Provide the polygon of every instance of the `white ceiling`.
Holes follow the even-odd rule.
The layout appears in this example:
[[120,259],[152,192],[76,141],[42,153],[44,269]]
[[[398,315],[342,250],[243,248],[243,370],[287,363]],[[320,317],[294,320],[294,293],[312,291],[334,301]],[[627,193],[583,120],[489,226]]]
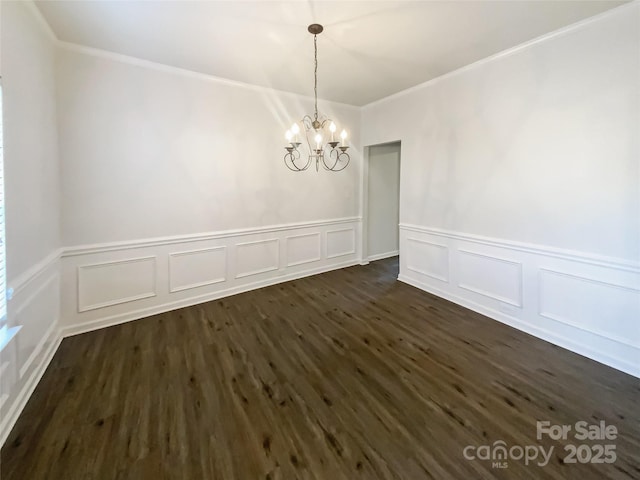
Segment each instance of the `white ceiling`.
[[309,95],[313,95],[313,36],[307,32],[308,24],[316,22],[325,25],[325,30],[318,38],[319,60],[319,97],[355,105],[363,105],[433,78],[531,39],[624,3],[610,0],[532,1],[340,1],[67,1],[50,0],[35,2],[60,40],[83,45],[229,79]]

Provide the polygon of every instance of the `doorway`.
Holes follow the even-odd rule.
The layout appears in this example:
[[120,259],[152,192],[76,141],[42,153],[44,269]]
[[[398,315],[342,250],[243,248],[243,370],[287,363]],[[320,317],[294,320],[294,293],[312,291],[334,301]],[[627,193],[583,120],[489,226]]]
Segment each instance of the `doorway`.
[[400,141],[387,144],[368,146],[368,159],[365,180],[365,239],[364,246],[366,254],[365,258],[369,261],[379,260],[399,255],[399,203],[401,146]]

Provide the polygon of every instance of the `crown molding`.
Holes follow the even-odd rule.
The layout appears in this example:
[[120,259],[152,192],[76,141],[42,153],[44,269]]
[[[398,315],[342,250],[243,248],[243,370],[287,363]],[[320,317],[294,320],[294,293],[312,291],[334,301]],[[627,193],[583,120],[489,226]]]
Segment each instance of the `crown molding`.
[[640,0],[632,0],[632,1],[605,11],[598,14],[581,20],[556,30],[546,33],[520,44],[471,63],[433,78],[427,81],[392,94],[359,107],[363,110],[403,97],[406,95],[419,91],[445,80],[475,69],[499,59],[507,57],[540,43],[542,43],[553,38],[560,37],[581,29],[593,23],[622,12],[636,8],[640,5]]
[[45,33],[46,33],[50,40],[57,44],[59,41],[55,33],[38,8],[33,0],[27,0],[23,2],[27,8],[32,14]]
[[[187,69],[156,62],[135,57],[64,41],[57,40],[56,45],[60,48],[65,50],[105,59],[165,73],[183,76],[216,84],[246,89],[267,94],[281,96],[313,102],[314,97],[264,86],[233,80]],[[349,104],[318,98],[319,102],[325,104],[359,111],[361,107]]]

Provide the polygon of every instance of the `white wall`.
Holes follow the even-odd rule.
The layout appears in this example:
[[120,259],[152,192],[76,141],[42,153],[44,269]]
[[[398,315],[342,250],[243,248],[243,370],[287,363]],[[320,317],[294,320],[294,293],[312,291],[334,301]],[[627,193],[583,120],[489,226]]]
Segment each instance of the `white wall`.
[[363,146],[402,139],[401,203],[401,279],[551,341],[640,376],[640,268],[640,139],[640,4],[635,2],[505,53],[363,108]]
[[10,279],[18,277],[39,261],[60,247],[59,168],[58,169],[54,74],[55,46],[44,28],[39,24],[29,5],[22,2],[3,2],[2,15],[2,67],[4,94],[6,200],[8,262],[7,269]]
[[59,260],[60,234],[59,222],[60,204],[54,77],[55,49],[54,40],[48,29],[34,12],[35,7],[29,2],[2,2],[1,31],[1,57],[2,61],[5,189],[8,285],[15,289],[14,297],[8,304],[8,325],[22,328],[0,352],[1,390],[0,397],[0,445],[5,438],[53,354],[59,342],[57,326],[60,300]]
[[367,256],[369,260],[384,258],[398,254],[399,244],[399,207],[400,143],[373,146],[368,149],[368,168],[367,209]]
[[283,165],[284,133],[293,121],[313,111],[313,99],[239,84],[106,53],[62,44],[58,54],[57,75],[58,125],[62,175],[63,297],[62,313],[64,333],[75,333],[297,277],[356,263],[360,256],[360,195],[359,108],[320,101],[319,110],[349,130],[352,162],[343,172],[314,171],[292,172]]
[[358,212],[359,136],[359,113],[356,108],[334,104],[321,104],[319,108],[349,130],[352,137],[352,164],[340,174],[327,171],[296,173],[287,170],[282,161],[285,143],[284,132],[294,120],[313,110],[312,99],[257,88],[240,86],[194,74],[181,74],[172,69],[155,68],[142,62],[120,61],[116,58],[62,47],[58,63],[58,90],[60,145],[63,185],[62,209],[64,246],[68,246],[159,237],[355,216]]

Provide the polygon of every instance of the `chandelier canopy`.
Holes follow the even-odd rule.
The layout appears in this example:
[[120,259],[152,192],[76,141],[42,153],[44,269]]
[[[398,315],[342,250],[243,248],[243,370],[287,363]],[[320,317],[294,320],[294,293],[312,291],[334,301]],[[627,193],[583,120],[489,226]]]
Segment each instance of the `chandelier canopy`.
[[[303,171],[309,168],[314,159],[317,172],[321,163],[326,170],[333,171],[341,171],[348,165],[350,158],[348,152],[347,133],[344,128],[340,134],[341,142],[335,140],[336,124],[329,118],[318,114],[317,97],[317,74],[318,70],[317,49],[317,35],[323,31],[323,25],[313,24],[308,26],[308,30],[314,37],[314,116],[305,115],[301,121],[294,123],[285,135],[289,145],[285,147],[286,153],[284,157],[285,164],[291,171]],[[301,158],[299,135],[303,129],[308,151],[308,157],[306,161]]]

